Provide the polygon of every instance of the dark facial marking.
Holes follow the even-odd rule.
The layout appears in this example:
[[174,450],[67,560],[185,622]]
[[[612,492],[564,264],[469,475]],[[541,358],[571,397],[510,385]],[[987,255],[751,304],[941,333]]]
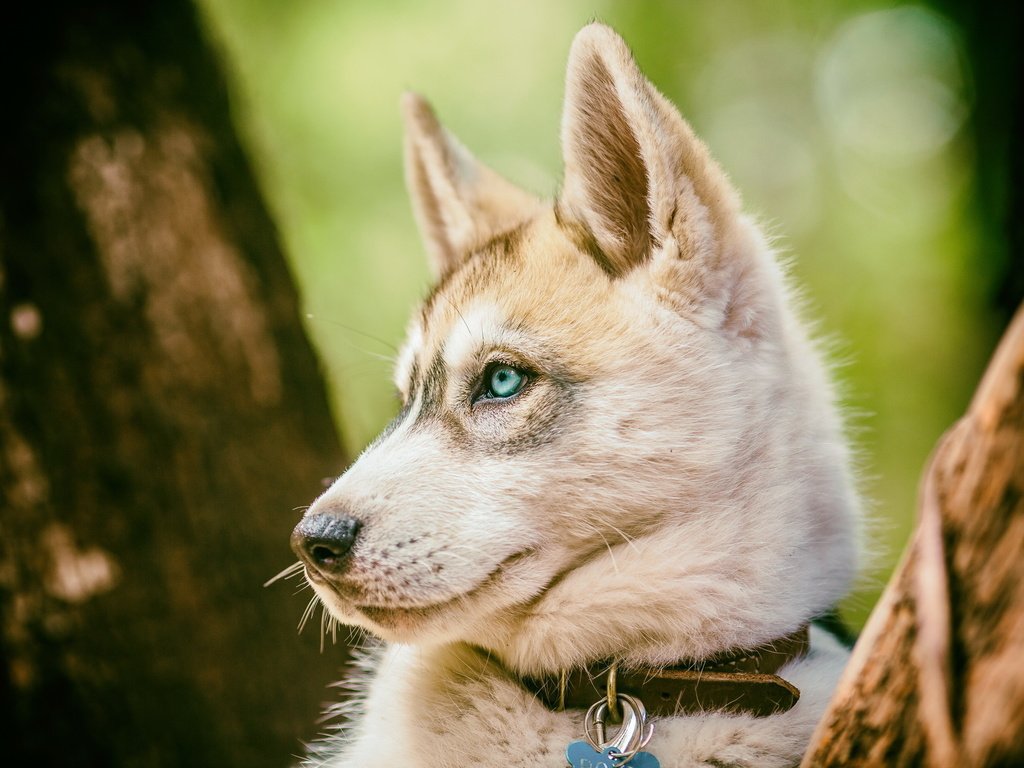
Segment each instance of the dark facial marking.
[[500,233],[469,254],[459,266],[443,275],[439,281],[432,287],[421,307],[421,319],[426,324],[439,297],[443,296],[447,289],[458,281],[464,282],[463,292],[471,294],[481,287],[494,272],[508,268],[509,263],[522,255],[520,246],[528,221],[525,221]]
[[434,417],[445,408],[445,397],[447,386],[447,372],[441,352],[437,352],[418,387],[421,399],[421,407],[416,419],[417,423],[425,419]]
[[[542,366],[516,362],[515,355],[509,353],[509,364],[521,365],[529,372],[530,380],[523,392],[507,400],[473,401],[467,392],[465,403],[452,405],[447,398],[448,377],[441,354],[436,356],[417,390],[422,405],[411,428],[419,430],[440,430],[452,447],[479,454],[512,455],[539,448],[565,433],[564,424],[578,412],[575,383],[566,369],[552,359]],[[481,374],[488,369],[481,357]]]
[[419,364],[414,358],[411,363],[408,375],[408,379],[405,383],[407,392],[403,406],[407,406],[412,402],[415,389],[416,383],[420,375],[420,369]]

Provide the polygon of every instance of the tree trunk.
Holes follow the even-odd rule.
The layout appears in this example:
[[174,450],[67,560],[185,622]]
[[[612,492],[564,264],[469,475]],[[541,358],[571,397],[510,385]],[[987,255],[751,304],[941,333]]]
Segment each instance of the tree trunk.
[[940,441],[923,481],[918,526],[903,560],[868,623],[803,763],[804,767],[849,766],[1024,766],[1024,307],[1009,328],[966,414]]
[[118,0],[89,4],[60,0],[11,13],[0,32],[4,111],[0,157],[0,738],[3,765],[207,765],[284,766],[302,749],[343,658],[338,651],[321,655],[315,633],[298,641],[294,627],[304,601],[286,588],[263,590],[262,582],[293,560],[286,544],[297,506],[308,503],[343,462],[316,360],[299,322],[295,291],[269,218],[231,127],[224,86],[189,2]]

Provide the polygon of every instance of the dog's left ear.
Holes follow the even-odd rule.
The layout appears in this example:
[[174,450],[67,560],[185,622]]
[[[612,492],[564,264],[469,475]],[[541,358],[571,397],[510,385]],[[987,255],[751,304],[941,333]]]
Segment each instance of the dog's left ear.
[[452,271],[477,248],[501,233],[517,226],[539,209],[540,200],[515,186],[481,163],[439,123],[429,104],[417,94],[407,92],[401,101],[405,124],[405,158],[406,180],[416,217],[429,254],[434,277],[440,278]]
[[681,259],[702,262],[704,267],[718,258],[724,232],[738,219],[739,197],[679,112],[643,77],[624,41],[609,27],[595,22],[581,30],[574,40],[569,59],[562,129],[565,174],[559,212],[585,225],[596,241],[604,267],[613,274],[622,275],[651,258],[658,249],[668,249]]

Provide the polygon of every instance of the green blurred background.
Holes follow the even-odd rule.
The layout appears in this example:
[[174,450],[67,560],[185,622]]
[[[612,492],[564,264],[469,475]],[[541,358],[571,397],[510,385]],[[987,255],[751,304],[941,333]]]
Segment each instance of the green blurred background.
[[836,365],[861,461],[863,487],[872,507],[876,563],[844,613],[861,624],[912,528],[918,476],[936,439],[962,412],[1004,321],[990,298],[1004,264],[981,255],[988,224],[975,203],[977,144],[969,127],[977,91],[960,26],[932,8],[852,2],[568,0],[556,2],[328,2],[321,0],[199,0],[211,37],[224,49],[238,127],[254,159],[303,296],[308,328],[327,369],[338,424],[348,449],[357,453],[396,411],[389,363],[410,309],[429,287],[425,260],[403,188],[398,98],[408,88],[427,95],[444,121],[480,158],[528,189],[551,196],[560,173],[559,123],[566,54],[574,32],[593,17],[609,22],[628,40],[645,72],[694,125],[789,259]]

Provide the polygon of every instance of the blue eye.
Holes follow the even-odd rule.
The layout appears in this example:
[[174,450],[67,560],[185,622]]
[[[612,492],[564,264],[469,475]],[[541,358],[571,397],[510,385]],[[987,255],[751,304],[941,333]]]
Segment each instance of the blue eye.
[[492,399],[507,399],[521,391],[526,382],[526,376],[522,371],[507,365],[498,365],[490,369],[486,381],[487,388],[485,397]]

